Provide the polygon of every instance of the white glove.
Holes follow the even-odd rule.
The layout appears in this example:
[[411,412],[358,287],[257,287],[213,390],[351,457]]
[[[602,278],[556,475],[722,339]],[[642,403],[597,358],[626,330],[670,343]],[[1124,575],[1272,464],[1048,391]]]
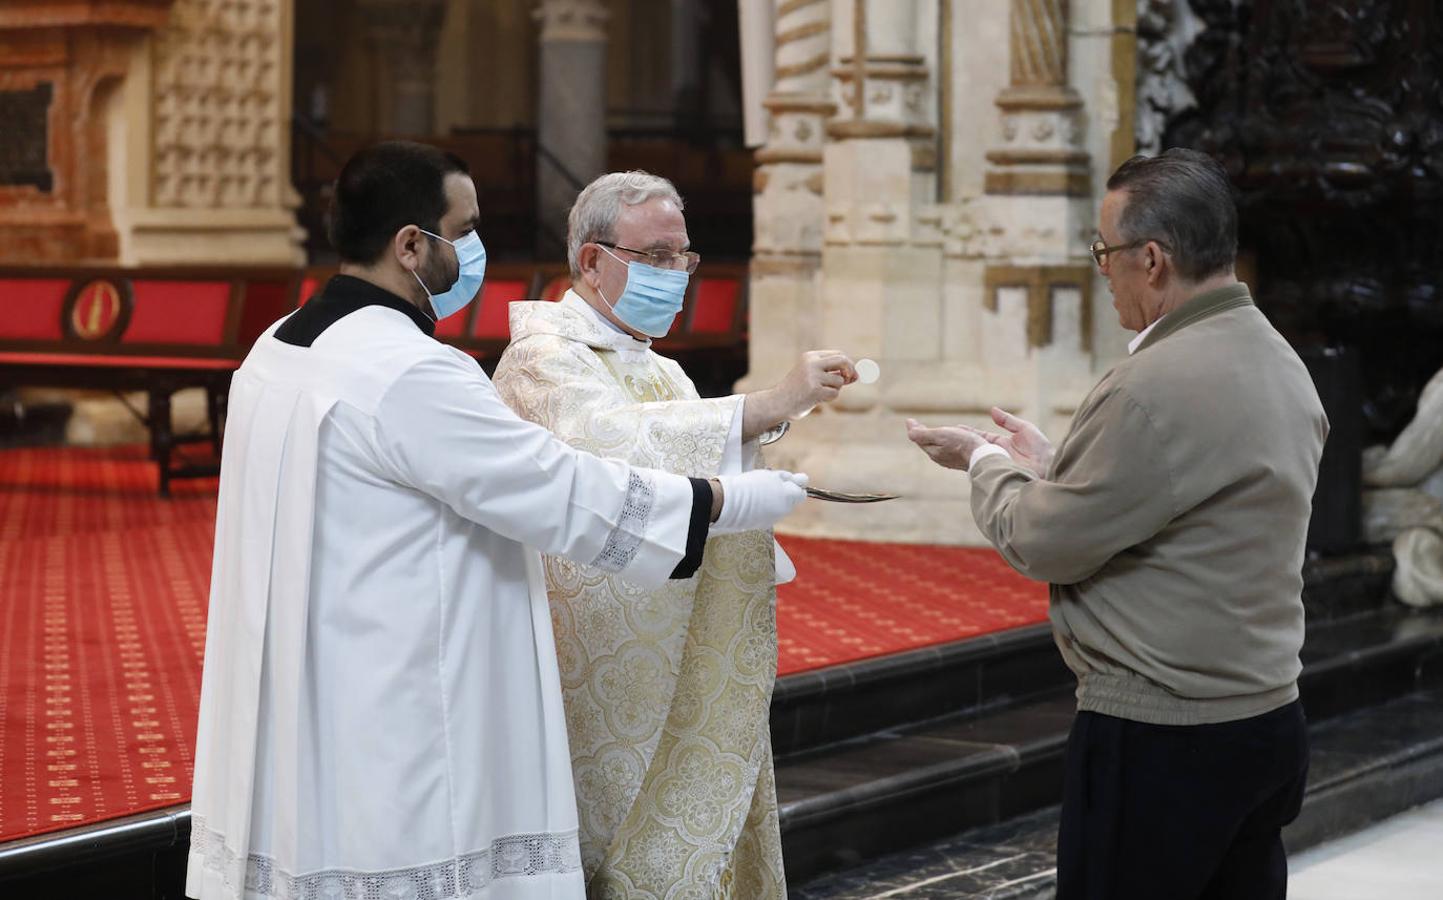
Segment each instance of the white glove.
[[759,469],[737,475],[719,476],[723,492],[723,505],[716,522],[711,525],[710,534],[729,534],[770,528],[794,509],[807,496],[804,489],[809,480],[806,475],[771,469]]

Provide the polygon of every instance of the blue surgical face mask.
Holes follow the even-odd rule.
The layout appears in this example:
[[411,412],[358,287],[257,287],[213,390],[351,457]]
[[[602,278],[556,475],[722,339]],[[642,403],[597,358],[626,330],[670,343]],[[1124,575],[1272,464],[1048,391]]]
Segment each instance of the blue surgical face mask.
[[453,247],[457,256],[459,273],[456,281],[447,291],[433,295],[416,272],[411,272],[428,296],[435,316],[438,321],[459,311],[471,302],[479,291],[484,280],[486,264],[486,251],[477,233],[473,230],[454,242],[423,229],[423,233]]
[[[598,289],[605,301],[620,320],[637,331],[654,338],[661,338],[667,334],[676,315],[682,310],[689,277],[687,271],[662,269],[635,261],[627,262],[628,275],[625,288],[614,304]],[[624,262],[608,249],[601,248],[619,262]]]

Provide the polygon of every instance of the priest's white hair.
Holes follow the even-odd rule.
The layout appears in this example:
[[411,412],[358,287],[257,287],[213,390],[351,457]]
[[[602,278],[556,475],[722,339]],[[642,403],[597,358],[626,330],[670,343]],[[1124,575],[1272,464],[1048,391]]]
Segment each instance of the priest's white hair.
[[635,206],[656,198],[671,200],[680,210],[685,206],[674,185],[668,179],[638,170],[605,174],[597,178],[581,191],[569,213],[567,251],[571,277],[575,279],[580,278],[579,259],[580,248],[586,243],[600,241],[609,242],[614,240],[614,227],[624,205]]

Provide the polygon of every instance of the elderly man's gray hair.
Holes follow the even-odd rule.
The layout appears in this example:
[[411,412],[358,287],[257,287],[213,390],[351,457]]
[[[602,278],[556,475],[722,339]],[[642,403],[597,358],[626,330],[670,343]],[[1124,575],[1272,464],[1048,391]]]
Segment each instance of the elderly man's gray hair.
[[1229,177],[1223,167],[1209,155],[1191,149],[1173,148],[1155,157],[1136,156],[1121,164],[1107,182],[1107,190],[1125,190],[1129,194],[1118,223],[1121,234],[1114,241],[1153,240],[1163,243],[1180,275],[1195,282],[1234,270],[1238,244],[1238,216]]
[[679,209],[683,209],[683,202],[675,187],[668,179],[638,170],[601,175],[581,191],[569,213],[567,250],[571,276],[574,280],[580,277],[579,254],[581,246],[589,242],[611,242],[615,240],[614,227],[624,205],[635,206],[656,198],[670,199]]

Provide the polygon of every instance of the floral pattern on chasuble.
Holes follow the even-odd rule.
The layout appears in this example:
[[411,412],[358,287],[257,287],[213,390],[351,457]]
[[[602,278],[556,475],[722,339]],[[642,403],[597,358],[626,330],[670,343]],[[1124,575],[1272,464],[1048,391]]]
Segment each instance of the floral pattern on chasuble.
[[[775,562],[770,531],[711,537],[698,575],[651,590],[557,556],[544,561],[558,654],[579,813],[581,850],[589,898],[766,899],[786,897],[769,735],[769,707],[776,673]],[[493,377],[502,398],[520,415],[546,427],[578,449],[696,478],[716,475],[740,398],[701,399],[678,365],[602,325],[589,311],[561,303],[512,303],[512,341]]]

